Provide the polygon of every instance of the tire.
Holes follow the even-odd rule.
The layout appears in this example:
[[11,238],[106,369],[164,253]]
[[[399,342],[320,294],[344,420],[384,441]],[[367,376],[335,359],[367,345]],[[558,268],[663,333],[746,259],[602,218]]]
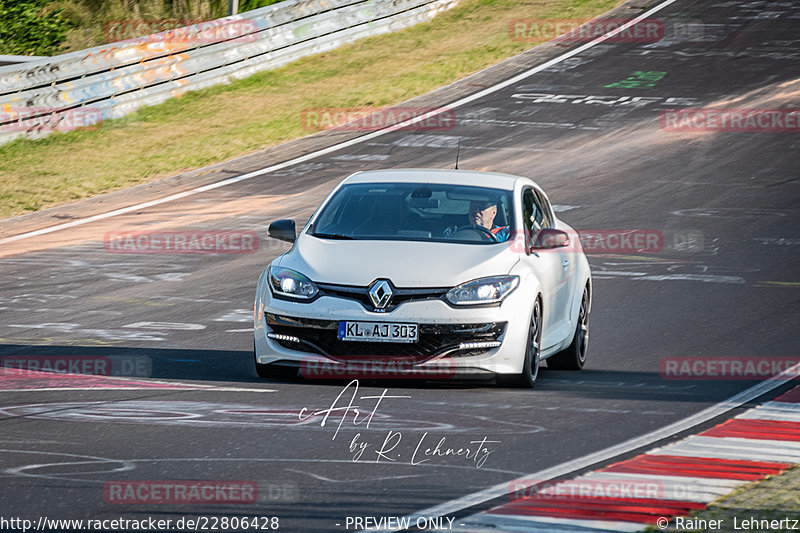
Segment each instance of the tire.
[[585,363],[588,349],[589,333],[589,317],[590,311],[588,287],[584,287],[583,293],[575,332],[571,344],[564,350],[552,356],[546,360],[548,368],[558,370],[578,370],[582,369]]
[[297,378],[298,374],[298,370],[296,367],[273,364],[262,364],[257,362],[255,350],[255,341],[253,350],[255,367],[257,375],[261,378],[270,379],[280,379],[289,380]]
[[497,374],[496,379],[497,383],[502,386],[530,388],[534,386],[539,375],[541,347],[542,325],[542,311],[541,300],[537,297],[531,316],[531,322],[529,326],[529,330],[528,339],[524,361],[523,370],[520,374],[511,375],[503,374]]

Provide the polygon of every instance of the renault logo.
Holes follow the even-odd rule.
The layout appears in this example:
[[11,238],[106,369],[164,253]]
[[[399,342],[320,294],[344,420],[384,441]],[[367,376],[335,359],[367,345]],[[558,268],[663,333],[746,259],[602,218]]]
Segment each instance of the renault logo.
[[376,280],[370,287],[368,293],[370,299],[373,305],[377,309],[384,309],[389,303],[393,295],[392,288],[388,281],[384,280]]

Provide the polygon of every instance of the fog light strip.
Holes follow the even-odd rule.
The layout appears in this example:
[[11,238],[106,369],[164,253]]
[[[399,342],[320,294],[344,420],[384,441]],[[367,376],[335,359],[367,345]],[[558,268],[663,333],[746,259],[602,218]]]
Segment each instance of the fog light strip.
[[492,348],[500,346],[502,342],[496,341],[481,341],[479,342],[466,342],[460,343],[458,348],[459,350],[468,349],[488,348]]
[[268,337],[275,340],[293,342],[300,342],[299,338],[295,336],[281,334],[273,333],[268,333],[267,336]]

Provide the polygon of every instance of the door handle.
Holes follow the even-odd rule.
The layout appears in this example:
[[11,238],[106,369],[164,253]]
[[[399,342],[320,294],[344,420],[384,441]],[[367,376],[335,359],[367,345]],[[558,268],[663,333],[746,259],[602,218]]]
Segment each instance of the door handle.
[[562,265],[562,267],[567,268],[569,265],[569,259],[563,259],[561,263]]

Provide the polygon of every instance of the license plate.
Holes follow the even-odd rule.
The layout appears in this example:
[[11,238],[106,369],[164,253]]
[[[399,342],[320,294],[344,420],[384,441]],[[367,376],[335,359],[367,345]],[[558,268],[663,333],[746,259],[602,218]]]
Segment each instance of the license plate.
[[391,342],[400,343],[413,343],[418,341],[418,324],[350,321],[339,321],[338,338],[345,341]]

